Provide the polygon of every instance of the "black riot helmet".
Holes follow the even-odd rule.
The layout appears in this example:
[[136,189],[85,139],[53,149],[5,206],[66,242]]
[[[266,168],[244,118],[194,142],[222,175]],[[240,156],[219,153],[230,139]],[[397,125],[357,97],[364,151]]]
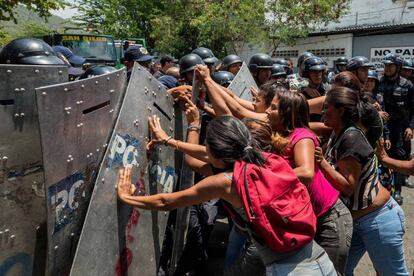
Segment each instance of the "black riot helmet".
[[228,87],[234,78],[234,75],[231,73],[227,71],[217,71],[219,72],[215,72],[212,76],[212,79],[217,83],[221,85],[221,86]]
[[271,77],[286,77],[287,75],[286,70],[283,65],[277,64],[275,63],[272,68],[271,71]]
[[291,69],[289,65],[289,61],[287,59],[283,58],[276,58],[274,61],[275,64],[279,64],[279,65],[283,66],[283,67],[285,70],[287,75],[292,74]]
[[56,54],[50,46],[45,42],[41,40],[32,38],[20,38],[13,40],[3,47],[0,53],[0,64],[13,64],[48,65],[63,65],[64,63]]
[[310,57],[314,56],[315,55],[310,52],[304,52],[300,54],[298,58],[297,67],[299,69],[300,69],[301,65],[305,59],[309,58]]
[[367,68],[373,67],[373,66],[366,57],[362,56],[355,56],[357,57],[353,57],[348,61],[347,65],[346,70],[351,71],[355,71],[359,68],[364,67],[369,67]]
[[259,54],[254,54],[250,59],[248,66],[250,70],[250,71],[254,72],[258,70],[259,69],[271,69],[273,65],[274,62],[273,61],[269,55],[262,53],[257,53]]
[[209,66],[214,65],[218,62],[218,60],[210,49],[203,47],[198,47],[192,51],[192,53],[198,55],[202,59],[205,64]]
[[338,74],[339,73],[342,71],[338,68],[338,65],[344,65],[346,66],[348,62],[348,59],[345,57],[340,57],[336,59],[335,62],[335,68]]
[[306,78],[309,78],[309,72],[312,71],[324,71],[326,68],[325,62],[322,58],[315,56],[313,56],[306,59],[302,62],[301,68],[302,76]]
[[401,67],[403,65],[404,61],[398,54],[390,53],[383,58],[382,63],[385,64],[395,64]]
[[402,68],[412,70],[414,70],[414,64],[413,60],[408,59],[404,59],[403,63]]
[[378,73],[374,70],[370,69],[368,72],[368,77],[366,78],[377,80],[375,81],[379,81]]
[[184,56],[179,60],[180,73],[181,77],[184,77],[185,72],[186,73],[194,70],[197,64],[205,65],[205,64],[200,56],[196,54],[188,54]]
[[109,73],[116,71],[116,68],[111,66],[103,65],[98,65],[90,67],[78,78],[81,79],[85,79]]
[[227,56],[223,58],[221,67],[222,69],[227,71],[229,67],[230,66],[237,63],[242,63],[243,61],[240,57],[234,54],[230,54],[232,55],[227,55]]

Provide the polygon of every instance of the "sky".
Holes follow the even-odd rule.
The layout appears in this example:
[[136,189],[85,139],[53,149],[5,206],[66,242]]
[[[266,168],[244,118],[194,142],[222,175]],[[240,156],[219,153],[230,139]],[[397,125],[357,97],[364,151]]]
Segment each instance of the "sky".
[[[58,10],[53,10],[50,12],[54,15],[56,15],[66,19],[78,14],[78,13],[77,9],[73,9],[68,7],[67,8]],[[72,1],[67,1],[70,3],[75,3],[76,0],[70,0]]]

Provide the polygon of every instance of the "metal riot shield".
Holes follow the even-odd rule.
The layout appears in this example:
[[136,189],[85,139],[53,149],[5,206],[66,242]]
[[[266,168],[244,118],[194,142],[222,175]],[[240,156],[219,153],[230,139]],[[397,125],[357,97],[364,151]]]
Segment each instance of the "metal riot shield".
[[247,65],[243,62],[242,66],[237,74],[231,83],[228,87],[231,90],[235,93],[235,95],[243,99],[250,101],[252,101],[252,96],[250,92],[251,87],[255,87],[257,89],[257,85],[250,72]]
[[[175,227],[174,226],[173,244],[170,264],[170,268],[169,275],[173,275],[184,249],[186,240],[186,236],[189,222],[190,212],[189,214],[190,208],[188,207],[177,209]],[[177,190],[184,190],[193,186],[194,182],[194,173],[184,160],[183,157],[181,161],[179,183],[177,186]],[[183,112],[176,112],[176,128],[177,132],[181,132],[179,139],[184,141],[187,136],[187,121],[185,117]],[[178,131],[179,129],[183,131]]]
[[68,78],[67,66],[14,65],[0,65],[0,210],[0,275],[43,275],[46,246],[46,237],[45,225],[46,219],[43,182],[43,173],[37,111],[35,100],[35,87],[65,82]]
[[45,179],[48,241],[47,275],[68,275],[79,238],[98,170],[114,125],[126,86],[126,72],[124,68],[111,73],[68,83],[44,87],[36,89]]
[[176,176],[174,161],[174,150],[163,146],[156,146],[154,150],[147,155],[146,148],[146,142],[149,137],[148,122],[148,117],[155,114],[160,117],[162,127],[167,131],[169,135],[174,136],[174,121],[173,100],[163,87],[149,72],[139,65],[135,64],[117,122],[99,172],[71,270],[71,275],[155,275],[159,259],[161,242],[164,235],[168,212],[153,212],[134,208],[118,202],[115,187],[119,169],[128,163],[134,166],[132,179],[137,188],[137,192],[143,194],[155,194],[161,192],[170,192],[175,188]]

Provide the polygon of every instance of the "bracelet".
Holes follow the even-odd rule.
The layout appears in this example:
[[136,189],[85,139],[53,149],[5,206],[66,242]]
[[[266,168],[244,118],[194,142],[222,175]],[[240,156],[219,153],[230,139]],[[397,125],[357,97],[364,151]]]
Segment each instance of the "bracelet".
[[189,131],[193,130],[196,131],[200,131],[200,127],[194,126],[190,126],[192,125],[188,126],[187,130]]
[[168,136],[164,141],[163,143],[166,147],[168,144],[167,143],[172,139],[174,138],[172,136]]

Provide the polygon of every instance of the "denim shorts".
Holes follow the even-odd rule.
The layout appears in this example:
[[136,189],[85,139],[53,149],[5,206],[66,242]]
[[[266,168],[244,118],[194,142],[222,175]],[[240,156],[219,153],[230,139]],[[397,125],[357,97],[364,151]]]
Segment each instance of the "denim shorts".
[[404,212],[395,200],[391,197],[388,202],[376,210],[354,221],[354,226],[352,239],[346,269],[346,275],[352,275],[355,268],[365,252],[367,251],[374,266],[381,276],[396,275],[409,275],[406,264],[404,254],[404,246],[403,237],[405,230],[405,219]]

